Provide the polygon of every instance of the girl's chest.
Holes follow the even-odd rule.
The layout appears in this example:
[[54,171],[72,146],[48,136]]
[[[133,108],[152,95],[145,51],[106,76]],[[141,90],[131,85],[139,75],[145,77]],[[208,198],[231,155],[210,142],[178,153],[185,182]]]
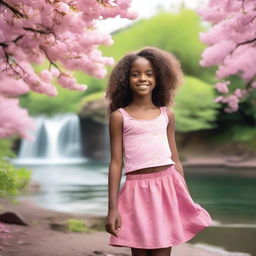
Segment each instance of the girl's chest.
[[148,134],[152,135],[153,134],[163,134],[166,132],[167,126],[167,125],[164,119],[162,118],[160,118],[156,120],[141,120],[127,119],[123,127],[123,136],[132,135],[142,135],[146,136]]

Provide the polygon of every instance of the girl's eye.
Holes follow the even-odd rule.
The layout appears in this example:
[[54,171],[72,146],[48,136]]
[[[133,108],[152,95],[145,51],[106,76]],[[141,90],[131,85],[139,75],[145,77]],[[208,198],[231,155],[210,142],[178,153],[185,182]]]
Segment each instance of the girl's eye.
[[[131,76],[134,77],[138,77],[140,75],[137,73],[132,73]],[[155,74],[151,73],[148,73],[145,75],[149,76],[153,76]]]

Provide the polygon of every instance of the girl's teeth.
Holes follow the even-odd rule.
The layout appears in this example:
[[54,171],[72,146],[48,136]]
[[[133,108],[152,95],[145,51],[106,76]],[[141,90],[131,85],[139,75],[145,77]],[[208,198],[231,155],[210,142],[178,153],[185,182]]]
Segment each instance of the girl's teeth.
[[149,86],[145,85],[141,85],[138,87],[143,88],[147,88]]

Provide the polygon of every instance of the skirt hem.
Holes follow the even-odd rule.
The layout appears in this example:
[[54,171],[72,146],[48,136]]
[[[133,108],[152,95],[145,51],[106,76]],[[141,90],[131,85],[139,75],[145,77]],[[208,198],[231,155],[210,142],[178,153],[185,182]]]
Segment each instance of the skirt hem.
[[119,242],[111,243],[107,244],[110,246],[119,247],[127,247],[131,248],[131,247],[135,248],[144,249],[156,249],[163,248],[180,245],[181,244],[186,242],[190,240],[194,237],[200,232],[206,228],[212,225],[213,223],[212,219],[207,225],[200,228],[195,232],[191,233],[190,235],[183,239],[175,242],[176,243],[169,243],[168,245],[156,246],[144,246],[136,244],[136,242],[121,241]]

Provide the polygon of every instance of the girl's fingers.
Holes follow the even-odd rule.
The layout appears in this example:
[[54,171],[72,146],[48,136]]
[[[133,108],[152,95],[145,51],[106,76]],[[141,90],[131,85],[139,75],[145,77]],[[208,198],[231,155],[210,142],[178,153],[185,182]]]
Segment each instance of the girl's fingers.
[[111,234],[115,236],[117,236],[116,232],[115,231],[114,224],[106,224],[105,227],[106,227],[106,231]]
[[111,234],[115,235],[116,236],[118,235],[116,234],[114,224],[111,224],[110,226]]
[[121,226],[121,219],[122,218],[118,217],[116,222],[116,226],[115,226],[117,230],[120,230]]

